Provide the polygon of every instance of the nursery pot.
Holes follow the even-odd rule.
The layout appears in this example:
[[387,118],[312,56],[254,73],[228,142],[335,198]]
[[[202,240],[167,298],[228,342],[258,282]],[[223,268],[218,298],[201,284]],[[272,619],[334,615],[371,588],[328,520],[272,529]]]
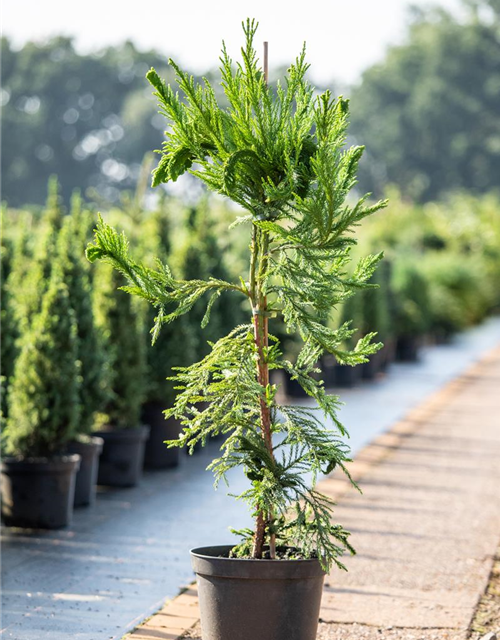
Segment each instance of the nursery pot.
[[227,557],[232,546],[200,547],[191,551],[192,564],[197,578],[203,640],[316,640],[321,598],[325,573],[317,559],[305,560],[260,560],[232,558]]
[[383,365],[382,359],[383,357],[381,352],[379,351],[370,356],[367,362],[363,363],[359,366],[361,374],[361,378],[364,380],[373,380],[382,369]]
[[398,337],[396,346],[396,357],[398,361],[407,362],[414,362],[418,360],[421,341],[419,337],[407,335]]
[[91,505],[95,502],[96,489],[99,461],[99,457],[103,448],[103,439],[95,436],[89,436],[84,439],[70,442],[67,447],[67,452],[71,454],[79,454],[81,458],[80,467],[76,475],[75,495],[74,504],[75,507]]
[[351,367],[353,366],[339,364],[333,356],[327,355],[322,360],[322,377],[326,388],[338,387],[347,388],[355,386],[361,379],[361,366]]
[[332,386],[344,388],[353,388],[361,379],[361,368],[358,366],[353,366],[336,363],[333,370],[333,378],[334,382]]
[[393,339],[389,339],[385,341],[383,348],[380,350],[381,362],[381,370],[384,371],[394,362],[396,355],[396,341]]
[[75,477],[80,464],[80,455],[62,455],[49,458],[5,458],[1,464],[1,474],[2,516],[6,525],[19,527],[56,529],[69,525],[72,518],[75,489]]
[[178,420],[174,418],[165,419],[163,412],[164,408],[163,403],[152,401],[145,404],[143,408],[142,416],[144,423],[150,427],[150,434],[145,446],[144,463],[145,468],[159,469],[163,468],[174,467],[179,464],[179,450],[177,447],[173,448],[167,448],[163,441],[177,439],[181,430],[181,426]]
[[308,396],[306,392],[297,380],[290,377],[286,375],[284,384],[286,391],[287,397],[296,398],[307,398]]
[[99,464],[98,479],[97,484],[102,485],[120,487],[132,487],[137,484],[142,474],[145,443],[149,433],[149,426],[142,426],[138,428],[102,430],[93,434],[103,439],[103,448]]

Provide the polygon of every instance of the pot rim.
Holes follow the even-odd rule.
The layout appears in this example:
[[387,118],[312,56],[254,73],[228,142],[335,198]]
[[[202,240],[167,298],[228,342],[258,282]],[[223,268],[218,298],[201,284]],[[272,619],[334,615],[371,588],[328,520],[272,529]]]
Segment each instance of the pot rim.
[[217,545],[194,548],[190,551],[193,568],[197,575],[240,580],[290,580],[323,579],[326,574],[317,558],[305,559],[280,559],[276,560],[264,559],[219,557],[218,553],[227,552],[235,546],[231,545]]
[[30,457],[16,456],[4,457],[1,462],[1,468],[2,472],[15,471],[16,469],[20,471],[24,470],[32,472],[66,472],[73,469],[78,470],[81,462],[81,456],[78,454],[58,454],[53,456],[36,456]]
[[85,445],[90,445],[92,446],[100,444],[103,441],[101,437],[93,434],[92,432],[88,434],[78,434],[74,439],[70,440],[68,444],[75,443]]
[[146,440],[150,432],[150,425],[142,424],[137,427],[131,427],[120,429],[114,428],[110,425],[100,430],[96,430],[92,431],[91,435],[103,439],[107,438],[110,439],[137,440]]
[[190,550],[190,554],[195,557],[210,560],[216,560],[234,562],[238,562],[253,563],[261,565],[263,563],[275,564],[278,562],[281,564],[291,563],[296,564],[297,562],[304,563],[319,564],[319,558],[301,558],[293,559],[289,558],[285,559],[278,558],[273,560],[264,558],[260,559],[252,558],[237,558],[223,557],[202,552],[208,549],[218,549],[222,551],[231,549],[236,546],[232,544],[230,545],[213,545],[201,547],[197,547]]
[[[96,454],[99,455],[102,451],[104,444],[104,439],[98,436],[89,435],[85,435],[85,440],[80,440],[78,437],[72,440],[67,443],[68,454],[78,454],[83,457],[87,458]],[[68,450],[73,449],[72,452]]]

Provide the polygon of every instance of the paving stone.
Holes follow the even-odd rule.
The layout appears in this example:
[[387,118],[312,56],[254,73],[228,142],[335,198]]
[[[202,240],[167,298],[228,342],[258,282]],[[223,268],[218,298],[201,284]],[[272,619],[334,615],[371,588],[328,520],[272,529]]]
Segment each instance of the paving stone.
[[196,610],[194,616],[180,616],[172,615],[169,613],[159,613],[153,616],[146,622],[142,628],[147,629],[159,629],[164,628],[181,633],[186,629],[194,625],[198,621],[199,617],[198,613]]

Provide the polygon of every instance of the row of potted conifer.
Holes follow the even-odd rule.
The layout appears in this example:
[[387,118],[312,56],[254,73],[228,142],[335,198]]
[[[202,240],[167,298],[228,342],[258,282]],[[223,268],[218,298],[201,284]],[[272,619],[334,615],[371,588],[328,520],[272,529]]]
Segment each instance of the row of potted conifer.
[[[196,306],[189,321],[165,326],[152,348],[148,331],[156,316],[154,308],[122,296],[117,289],[124,281],[110,269],[92,270],[82,254],[96,217],[83,207],[76,195],[69,215],[64,216],[55,181],[51,182],[45,214],[36,222],[25,216],[26,226],[16,237],[5,237],[2,249],[2,418],[5,428],[2,444],[4,453],[17,459],[4,465],[4,472],[21,476],[22,459],[43,457],[57,450],[81,457],[79,463],[72,458],[64,472],[80,464],[75,490],[75,505],[91,504],[97,483],[124,486],[135,484],[140,476],[143,456],[147,467],[160,468],[178,464],[178,450],[165,448],[163,441],[176,437],[180,426],[174,417],[166,421],[162,411],[174,401],[174,388],[165,378],[165,372],[207,353],[208,345],[238,321],[239,307],[215,311],[207,329],[199,330],[204,310]],[[385,346],[359,367],[340,366],[332,356],[324,355],[322,377],[327,386],[346,387],[383,372],[394,359],[415,360],[424,341],[448,339],[455,331],[479,321],[498,306],[495,266],[499,248],[491,218],[494,203],[471,201],[467,209],[456,211],[457,206],[430,212],[419,211],[420,225],[412,230],[407,248],[400,234],[396,247],[391,236],[391,210],[363,230],[365,245],[376,241],[384,247],[387,256],[371,279],[378,289],[367,289],[345,301],[338,322],[352,320],[357,331],[347,342],[348,346],[374,328]],[[147,232],[135,243],[137,252],[152,264],[151,256],[173,261],[187,280],[203,272],[224,279],[225,271],[207,207],[203,205],[184,213],[184,230],[174,229],[169,204],[162,200],[156,210],[144,217]],[[282,379],[288,396],[305,395],[299,384],[288,376]],[[417,213],[398,203],[399,216],[405,217],[410,230]],[[296,338],[283,332],[283,344],[288,356],[296,350]],[[464,218],[458,232],[451,235],[442,220]],[[478,248],[472,241],[470,228],[488,228]],[[12,493],[4,495],[4,517],[9,523],[9,506],[14,500]],[[130,217],[125,209],[114,217],[125,227]],[[34,522],[43,523],[45,519],[29,506]]]
[[[5,237],[2,248],[2,454],[2,514],[5,522],[11,525],[54,528],[69,524],[73,507],[93,504],[97,485],[132,487],[139,481],[143,468],[166,468],[178,465],[179,453],[164,446],[164,441],[178,436],[180,427],[175,418],[164,420],[163,411],[173,399],[173,384],[166,380],[171,367],[183,365],[206,348],[206,340],[216,340],[228,322],[233,322],[235,314],[214,307],[214,324],[200,336],[200,317],[176,327],[175,332],[164,331],[152,348],[149,330],[154,317],[149,306],[124,295],[118,288],[125,284],[123,276],[110,268],[92,269],[84,254],[96,216],[83,208],[79,196],[73,198],[70,215],[65,215],[55,179],[50,182],[48,202],[39,221],[24,216],[26,224],[16,237]],[[205,206],[188,211],[185,236],[174,254],[183,277],[190,277],[190,271],[224,273]],[[166,258],[171,252],[168,212],[162,200],[157,210],[147,216],[148,239],[135,248],[145,259],[154,252]]]

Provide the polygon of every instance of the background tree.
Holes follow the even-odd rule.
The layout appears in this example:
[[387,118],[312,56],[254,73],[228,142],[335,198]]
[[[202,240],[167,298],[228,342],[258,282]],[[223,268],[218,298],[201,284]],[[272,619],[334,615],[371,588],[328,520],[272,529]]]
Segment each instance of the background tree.
[[394,293],[395,304],[394,317],[394,331],[396,336],[401,339],[419,339],[430,329],[429,316],[429,284],[423,275],[420,263],[421,256],[416,255],[410,256],[399,254],[394,257],[391,278],[391,286]]
[[396,183],[405,196],[424,201],[437,198],[456,188],[479,193],[498,187],[497,177],[500,173],[500,26],[498,0],[472,0],[463,2],[465,17],[456,17],[441,9],[415,10],[406,42],[390,49],[383,61],[363,73],[361,84],[352,90],[352,135],[366,144],[369,151],[360,168],[360,186],[379,195],[387,183]]
[[[186,231],[185,236],[172,253],[170,262],[180,278],[187,280],[213,278],[226,281],[231,278],[215,232],[214,221],[211,216],[207,200],[203,199],[199,203],[188,210],[186,218]],[[210,349],[208,342],[215,342],[243,320],[241,304],[223,304],[223,300],[215,298],[210,314],[210,321],[206,326],[202,326],[205,308],[201,300],[194,305],[186,321],[191,325],[194,339],[195,354],[199,357],[206,355]]]
[[139,52],[131,42],[88,55],[81,55],[76,52],[71,38],[56,37],[43,44],[29,42],[16,52],[6,37],[1,39],[2,75],[2,120],[1,127],[3,150],[1,163],[3,196],[12,206],[43,203],[47,179],[52,174],[57,174],[62,185],[62,195],[66,203],[76,187],[86,194],[90,188],[109,201],[118,201],[120,190],[134,188],[145,152],[160,147],[163,127],[143,78],[151,63],[159,67],[168,77],[171,72],[166,68],[166,58],[153,51]]

